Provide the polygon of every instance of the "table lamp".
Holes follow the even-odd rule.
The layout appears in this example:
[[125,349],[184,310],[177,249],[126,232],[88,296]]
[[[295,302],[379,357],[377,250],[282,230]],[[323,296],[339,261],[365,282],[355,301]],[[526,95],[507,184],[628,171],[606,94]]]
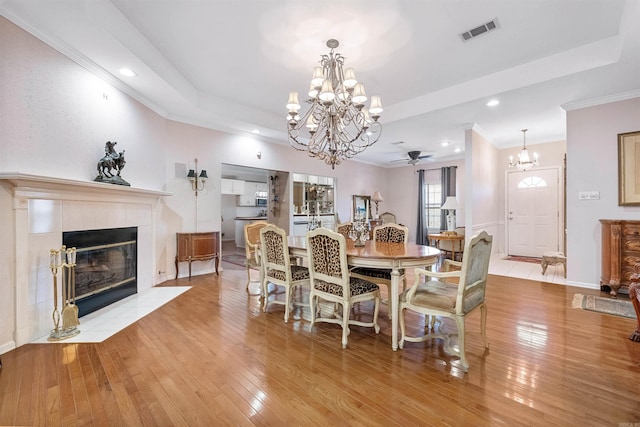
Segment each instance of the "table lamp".
[[384,201],[379,191],[375,191],[373,195],[371,199],[371,200],[375,202],[376,214],[376,220],[378,217],[378,203]]
[[456,226],[455,211],[458,207],[456,197],[454,196],[447,196],[447,197],[444,203],[441,207],[441,209],[447,209],[447,214],[446,218],[447,222],[447,231],[455,231]]

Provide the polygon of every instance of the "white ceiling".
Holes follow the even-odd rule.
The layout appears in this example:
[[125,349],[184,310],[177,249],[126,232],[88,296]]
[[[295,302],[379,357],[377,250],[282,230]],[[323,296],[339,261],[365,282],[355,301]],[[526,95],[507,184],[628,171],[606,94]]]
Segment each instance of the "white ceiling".
[[[402,165],[406,151],[420,150],[438,160],[461,157],[452,150],[464,147],[464,130],[473,126],[498,148],[521,146],[523,128],[528,128],[527,144],[565,140],[566,133],[564,105],[583,106],[598,101],[640,96],[640,1],[634,0],[295,0],[0,0],[1,14],[168,118],[234,133],[248,134],[258,128],[262,138],[286,144],[286,102],[289,91],[307,92],[312,68],[327,51],[326,40],[333,37],[340,41],[339,51],[366,87],[367,95],[381,95],[385,110],[381,119],[383,126],[380,141],[355,159],[384,166]],[[496,18],[499,28],[464,43],[459,34]],[[131,79],[120,75],[118,70],[126,65],[138,74]],[[484,104],[494,97],[501,105],[491,108]]]

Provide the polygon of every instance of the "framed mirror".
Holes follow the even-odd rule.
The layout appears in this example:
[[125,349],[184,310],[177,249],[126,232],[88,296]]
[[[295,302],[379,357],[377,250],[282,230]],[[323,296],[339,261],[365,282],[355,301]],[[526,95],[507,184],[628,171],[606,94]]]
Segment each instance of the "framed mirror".
[[370,196],[366,195],[353,195],[353,213],[352,220],[364,218],[372,219],[371,213],[371,209]]

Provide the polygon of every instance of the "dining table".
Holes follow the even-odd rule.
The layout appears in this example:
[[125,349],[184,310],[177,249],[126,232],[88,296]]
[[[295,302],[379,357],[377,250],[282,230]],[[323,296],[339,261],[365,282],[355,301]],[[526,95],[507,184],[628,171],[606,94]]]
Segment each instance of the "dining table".
[[[391,332],[392,348],[395,352],[398,348],[399,302],[401,270],[409,268],[426,268],[436,264],[440,252],[437,248],[411,243],[402,243],[380,242],[373,240],[366,240],[364,246],[356,246],[354,241],[346,238],[346,248],[347,262],[350,267],[364,267],[391,270],[391,301],[389,301],[389,308],[391,316]],[[307,242],[305,236],[288,236],[288,247],[291,255],[307,258]]]

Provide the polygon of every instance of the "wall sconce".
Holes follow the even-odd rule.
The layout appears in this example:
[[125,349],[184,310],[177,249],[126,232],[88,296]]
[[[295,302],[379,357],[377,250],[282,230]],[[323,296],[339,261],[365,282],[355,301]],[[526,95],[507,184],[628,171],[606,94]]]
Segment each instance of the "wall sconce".
[[375,201],[376,215],[376,220],[378,217],[378,206],[379,202],[383,202],[384,201],[379,191],[375,191],[371,199],[374,203]]
[[187,178],[191,181],[192,189],[195,193],[196,197],[198,196],[198,192],[203,190],[205,186],[205,183],[208,178],[206,170],[202,170],[198,176],[198,165],[197,167],[198,161],[196,157],[195,162],[195,169],[190,169],[188,173]]

